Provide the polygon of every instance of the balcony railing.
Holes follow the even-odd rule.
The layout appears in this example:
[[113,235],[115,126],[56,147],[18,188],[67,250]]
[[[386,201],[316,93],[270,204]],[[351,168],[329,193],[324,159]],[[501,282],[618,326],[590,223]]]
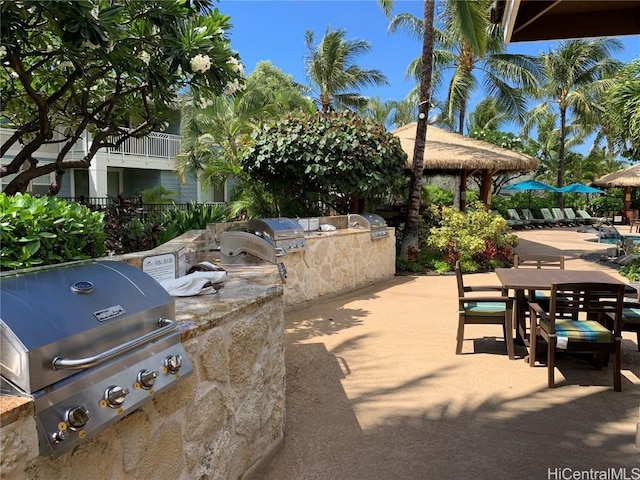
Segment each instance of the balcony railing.
[[[171,159],[180,153],[181,143],[181,137],[178,135],[159,132],[151,132],[147,136],[140,138],[128,138],[117,148],[106,148],[109,155],[118,155],[127,156],[132,155],[149,158]],[[81,158],[86,154],[91,143],[91,136],[86,132],[73,146],[68,155],[72,158]],[[49,152],[55,155],[59,150],[60,144],[53,144],[44,146],[40,150]],[[14,130],[10,128],[0,128],[0,138],[3,142]],[[115,136],[110,139],[115,142],[119,137]]]
[[[107,148],[110,154],[134,155],[146,157],[163,158],[172,158],[180,153],[181,139],[179,135],[170,134],[158,132],[152,132],[146,136],[141,138],[135,138],[131,137],[127,139],[117,148]],[[112,137],[112,141],[117,141],[119,137]]]

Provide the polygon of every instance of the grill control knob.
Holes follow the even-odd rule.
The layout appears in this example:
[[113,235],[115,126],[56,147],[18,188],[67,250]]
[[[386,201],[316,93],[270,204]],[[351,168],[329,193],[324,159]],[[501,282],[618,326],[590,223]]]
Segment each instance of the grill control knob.
[[[89,420],[90,416],[89,412],[86,407],[77,405],[71,407],[67,409],[64,415],[64,419],[70,429],[75,431],[80,429],[84,427]],[[61,436],[60,440],[65,440]]]
[[129,393],[128,389],[117,386],[109,386],[105,391],[104,395],[104,399],[109,407],[114,409],[121,407],[125,400],[125,398]]
[[57,444],[65,440],[66,440],[68,435],[66,430],[60,430],[58,431],[53,433],[52,436],[52,440],[54,444]]
[[140,385],[144,389],[151,389],[154,385],[158,376],[158,371],[152,371],[145,369],[142,370],[137,373],[137,379]]
[[172,374],[177,374],[182,366],[182,359],[181,355],[177,354],[175,355],[171,355],[166,357],[164,363],[167,373]]

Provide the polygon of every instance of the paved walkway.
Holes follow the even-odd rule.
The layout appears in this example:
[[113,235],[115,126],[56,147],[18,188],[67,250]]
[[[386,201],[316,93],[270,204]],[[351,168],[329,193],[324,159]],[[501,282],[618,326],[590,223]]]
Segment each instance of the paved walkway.
[[[529,368],[523,361],[524,347],[516,347],[517,360],[508,360],[499,326],[467,326],[463,355],[454,355],[457,323],[455,276],[398,276],[388,281],[338,297],[316,301],[286,313],[287,421],[285,444],[258,478],[269,480],[291,480],[502,479],[564,479],[556,469],[592,470],[627,467],[627,476],[606,478],[640,478],[640,450],[635,445],[636,425],[640,419],[640,357],[633,334],[625,334],[623,342],[623,392],[612,391],[612,375],[607,368],[599,371],[575,358],[559,360],[556,389],[546,388],[546,367]],[[606,251],[606,246],[584,241],[594,235],[560,228],[520,232],[519,253],[561,253],[567,256],[566,268],[601,269],[617,275],[613,269],[578,258],[585,252]],[[468,284],[498,283],[494,273],[465,276]]]

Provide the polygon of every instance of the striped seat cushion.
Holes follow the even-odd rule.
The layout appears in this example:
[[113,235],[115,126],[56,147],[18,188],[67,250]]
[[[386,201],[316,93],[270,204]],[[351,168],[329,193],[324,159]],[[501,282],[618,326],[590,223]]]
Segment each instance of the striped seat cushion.
[[501,302],[477,302],[472,301],[464,303],[464,310],[465,314],[469,315],[486,316],[504,316],[506,309],[505,303]]
[[[609,330],[596,321],[579,321],[556,319],[555,326],[556,336],[561,337],[566,337],[570,340],[582,342],[601,343],[609,343],[613,342],[614,336]],[[549,322],[545,320],[541,320],[540,325],[545,331],[549,332]]]
[[631,308],[623,308],[623,319],[624,323],[640,324],[640,308],[633,307]]
[[534,297],[537,300],[550,300],[551,296],[551,292],[546,290],[542,291],[537,291],[536,289]]

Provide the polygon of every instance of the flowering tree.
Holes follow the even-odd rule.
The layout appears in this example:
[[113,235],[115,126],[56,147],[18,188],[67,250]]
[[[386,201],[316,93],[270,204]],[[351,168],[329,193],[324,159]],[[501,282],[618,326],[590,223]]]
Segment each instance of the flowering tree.
[[[0,95],[2,99],[0,123],[13,129],[1,146],[0,155],[4,159],[9,149],[19,145],[20,149],[15,157],[3,163],[0,177],[16,174],[4,189],[9,194],[24,191],[31,180],[42,175],[56,174],[48,193],[54,195],[60,190],[62,174],[69,168],[87,168],[100,148],[117,147],[131,137],[141,137],[153,130],[162,130],[170,111],[175,108],[176,93],[188,87],[196,101],[205,101],[210,95],[232,95],[243,87],[242,68],[237,55],[231,51],[226,34],[230,27],[229,17],[209,8],[209,0],[130,0],[126,2],[109,2],[105,0],[78,0],[71,2],[57,2],[42,0],[14,0],[0,2]],[[93,141],[82,159],[69,159],[67,155],[85,131],[90,131]],[[59,153],[53,162],[39,162],[35,155],[51,144]]]

